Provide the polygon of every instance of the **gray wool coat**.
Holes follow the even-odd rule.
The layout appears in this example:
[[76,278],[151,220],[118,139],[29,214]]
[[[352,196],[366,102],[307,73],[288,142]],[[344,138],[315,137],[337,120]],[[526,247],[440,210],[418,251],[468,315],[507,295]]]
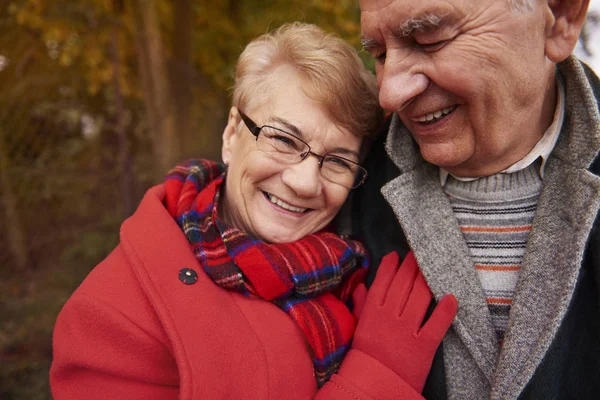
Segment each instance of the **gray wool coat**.
[[490,315],[475,268],[449,202],[440,185],[438,167],[424,161],[415,142],[396,115],[392,117],[387,136],[374,145],[365,163],[370,175],[369,181],[354,194],[352,201],[352,228],[366,244],[372,256],[371,281],[381,257],[393,249],[403,254],[411,248],[436,299],[440,299],[445,293],[453,293],[459,301],[459,311],[437,354],[423,394],[428,399],[537,399],[600,398],[600,232],[598,211],[600,207],[600,117],[599,113],[600,83],[595,75],[572,55],[557,67],[566,87],[566,115],[558,141],[545,167],[543,186],[523,260],[503,347],[499,348]]

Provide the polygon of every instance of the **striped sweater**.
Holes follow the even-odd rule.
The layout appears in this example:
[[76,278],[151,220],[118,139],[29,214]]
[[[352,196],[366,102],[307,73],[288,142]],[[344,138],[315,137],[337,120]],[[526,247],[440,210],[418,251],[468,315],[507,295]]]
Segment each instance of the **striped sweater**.
[[509,313],[519,276],[520,268],[540,193],[542,188],[542,182],[539,172],[540,162],[536,162],[523,170],[509,174],[503,173],[470,181],[460,181],[450,176],[444,188],[450,200],[455,215],[471,254],[489,309],[498,340],[502,344],[508,323]]

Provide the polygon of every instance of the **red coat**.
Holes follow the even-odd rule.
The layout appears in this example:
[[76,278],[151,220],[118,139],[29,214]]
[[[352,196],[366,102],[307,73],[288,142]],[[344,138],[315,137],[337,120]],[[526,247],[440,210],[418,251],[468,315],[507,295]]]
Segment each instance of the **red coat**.
[[[300,399],[319,398],[323,399],[422,398],[412,388],[379,362],[361,353],[352,351],[347,356],[340,371],[318,392],[309,349],[301,331],[287,314],[271,303],[224,290],[213,283],[196,260],[183,233],[163,206],[164,188],[158,185],[148,191],[135,214],[123,223],[120,233],[121,244],[93,270],[64,306],[56,323],[53,340],[54,358],[50,374],[51,389],[55,400],[72,399],[146,399]],[[198,282],[188,285],[179,280],[179,270],[189,267],[198,273]]]

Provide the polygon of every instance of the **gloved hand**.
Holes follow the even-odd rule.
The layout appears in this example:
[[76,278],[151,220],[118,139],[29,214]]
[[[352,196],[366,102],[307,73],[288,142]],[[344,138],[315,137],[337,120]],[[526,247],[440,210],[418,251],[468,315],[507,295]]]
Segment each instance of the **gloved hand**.
[[399,256],[395,251],[386,255],[381,261],[374,282],[365,297],[366,288],[358,286],[353,295],[354,315],[360,317],[354,336],[352,349],[362,352],[384,364],[420,393],[428,376],[435,353],[457,312],[458,303],[452,294],[445,295],[437,305],[427,322],[421,327],[425,315],[432,299],[432,295],[418,267],[412,252],[408,253],[399,269]]

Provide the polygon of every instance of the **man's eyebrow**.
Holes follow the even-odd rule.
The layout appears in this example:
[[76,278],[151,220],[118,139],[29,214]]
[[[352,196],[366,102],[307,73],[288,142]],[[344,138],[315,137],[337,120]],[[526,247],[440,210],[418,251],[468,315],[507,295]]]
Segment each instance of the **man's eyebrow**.
[[[392,32],[393,35],[398,38],[404,38],[417,33],[426,33],[437,29],[444,24],[450,22],[450,15],[446,13],[445,14],[433,13],[425,13],[419,16],[409,18],[398,25]],[[383,45],[375,39],[362,35],[361,40],[362,47],[364,51],[370,51]]]
[[396,30],[393,32],[396,37],[407,37],[416,33],[426,33],[435,30],[448,21],[449,14],[426,13],[419,16],[412,17],[399,24]]
[[361,39],[362,49],[367,52],[376,48],[380,46],[380,44],[377,40],[363,36],[361,36]]

